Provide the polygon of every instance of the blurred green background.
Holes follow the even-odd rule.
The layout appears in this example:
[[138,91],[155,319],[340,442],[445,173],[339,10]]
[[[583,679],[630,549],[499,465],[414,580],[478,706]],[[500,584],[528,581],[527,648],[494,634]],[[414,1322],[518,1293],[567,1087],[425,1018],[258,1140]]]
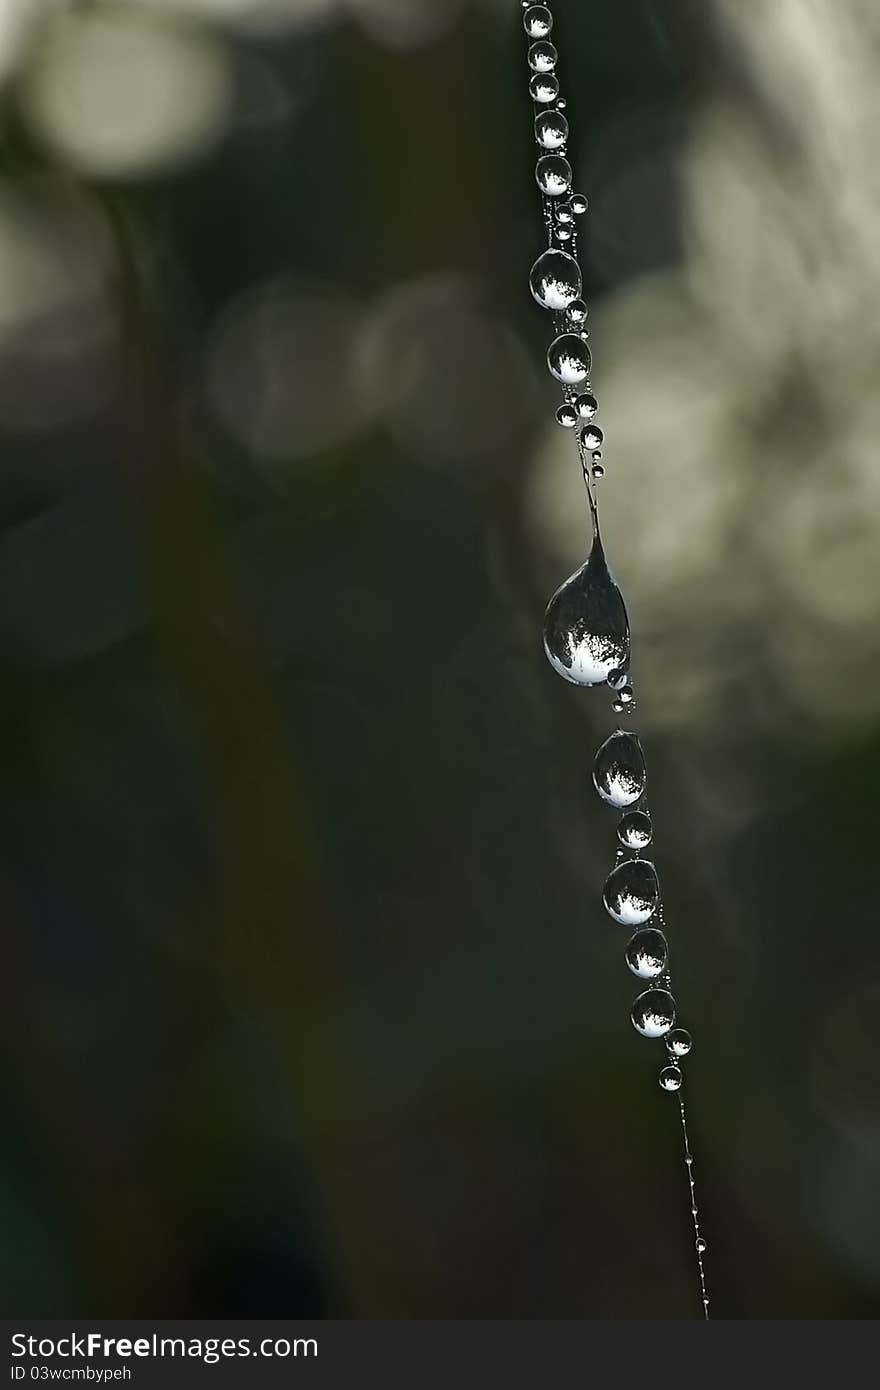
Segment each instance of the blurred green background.
[[[639,1040],[627,1020],[635,989],[598,891],[613,858],[613,819],[588,784],[593,751],[609,730],[608,701],[554,678],[539,646],[545,598],[586,554],[587,520],[573,443],[552,422],[558,394],[541,366],[549,329],[526,287],[541,235],[519,0],[6,0],[0,12],[0,633],[3,769],[2,1309],[7,1316],[297,1316],[383,1318],[693,1318],[699,1311],[675,1102],[657,1089],[658,1046]],[[873,0],[558,1],[554,7],[577,179],[593,204],[581,236],[608,469],[601,502],[608,554],[627,601],[681,1021],[695,1033],[687,1090],[715,1317],[856,1318],[877,1314],[880,1277],[876,795],[880,761],[880,314],[879,13]]]

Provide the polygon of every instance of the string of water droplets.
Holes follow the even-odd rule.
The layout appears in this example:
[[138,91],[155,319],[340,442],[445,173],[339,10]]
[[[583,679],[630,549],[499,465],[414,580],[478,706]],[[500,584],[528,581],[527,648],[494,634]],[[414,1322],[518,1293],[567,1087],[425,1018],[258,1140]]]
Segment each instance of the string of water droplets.
[[[602,430],[594,422],[599,409],[591,384],[592,361],[581,271],[577,259],[577,221],[589,208],[585,197],[572,191],[573,176],[568,157],[569,124],[557,74],[558,55],[551,38],[554,22],[550,8],[522,0],[523,23],[528,44],[529,88],[535,109],[534,134],[539,153],[535,169],[549,245],[530,270],[530,289],[535,301],[552,315],[555,335],[546,356],[550,373],[562,386],[563,400],[555,415],[560,426],[574,431],[586,488],[592,532],[589,559],[551,598],[544,619],[544,650],[554,670],[573,685],[610,687],[613,712],[618,715],[636,708],[630,675],[630,630],[624,599],[608,568],[600,535],[597,485],[604,475]],[[703,1316],[710,1318],[705,1267],[706,1242],[701,1232],[680,1062],[692,1051],[691,1035],[678,1026],[660,886],[654,862],[642,856],[653,840],[644,754],[637,734],[617,727],[599,748],[594,761],[593,782],[601,800],[622,813],[617,828],[618,856],[601,894],[607,912],[618,924],[635,929],[624,954],[631,973],[650,986],[636,997],[630,1018],[641,1037],[664,1040],[666,1055],[658,1077],[662,1090],[677,1095]]]

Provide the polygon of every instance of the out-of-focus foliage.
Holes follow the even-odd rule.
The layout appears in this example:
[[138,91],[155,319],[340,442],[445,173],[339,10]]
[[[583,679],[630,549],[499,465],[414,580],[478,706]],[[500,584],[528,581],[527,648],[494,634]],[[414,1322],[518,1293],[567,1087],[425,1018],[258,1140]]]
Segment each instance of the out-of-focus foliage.
[[[5,829],[0,887],[4,923],[3,1306],[11,1315],[307,1315],[373,1317],[692,1317],[697,1305],[674,1106],[656,1088],[657,1051],[631,1031],[624,939],[599,904],[614,828],[588,786],[592,751],[607,733],[608,700],[566,688],[545,665],[538,636],[545,597],[585,554],[587,519],[572,441],[553,425],[554,388],[541,369],[548,329],[525,286],[540,240],[519,7],[514,0],[7,0],[0,8],[0,626]],[[880,768],[880,494],[878,450],[879,13],[867,0],[685,0],[677,5],[557,0],[557,32],[580,186],[591,196],[583,256],[606,457],[602,530],[632,616],[637,684],[682,1020],[697,1037],[687,1082],[716,1317],[867,1317],[880,1290],[879,1108],[873,1059],[880,984],[874,962],[874,780]]]

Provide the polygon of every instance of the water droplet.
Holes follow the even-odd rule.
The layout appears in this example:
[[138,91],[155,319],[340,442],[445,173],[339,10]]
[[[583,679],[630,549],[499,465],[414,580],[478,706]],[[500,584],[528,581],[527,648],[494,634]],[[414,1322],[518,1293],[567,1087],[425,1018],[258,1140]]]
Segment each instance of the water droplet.
[[568,306],[567,315],[570,322],[575,325],[580,325],[585,321],[588,315],[588,307],[583,299],[577,299]]
[[572,171],[568,160],[563,156],[555,154],[542,156],[538,161],[536,167],[536,180],[541,191],[549,197],[560,197],[568,193],[571,187],[572,179]]
[[602,430],[598,426],[590,424],[584,427],[581,431],[580,438],[583,445],[586,450],[591,452],[600,448],[604,440],[604,435]]
[[681,1088],[683,1077],[682,1073],[677,1066],[667,1066],[662,1069],[659,1074],[659,1084],[664,1091],[671,1092],[676,1092]]
[[556,379],[566,385],[575,385],[584,381],[588,376],[591,365],[591,354],[589,348],[578,335],[568,333],[561,335],[555,339],[548,350],[547,359],[549,370]]
[[607,911],[619,923],[626,926],[637,926],[647,921],[655,913],[659,899],[659,884],[655,867],[650,861],[639,859],[630,859],[614,868],[606,880],[603,890],[603,901]]
[[635,933],[628,944],[625,956],[628,967],[632,973],[641,979],[656,979],[664,973],[668,960],[668,948],[666,939],[662,932],[654,928],[645,928]]
[[547,37],[553,29],[553,16],[547,7],[542,5],[531,5],[526,10],[523,17],[523,22],[526,34],[533,39],[542,39]]
[[558,423],[565,428],[573,428],[577,423],[577,414],[573,407],[569,404],[565,404],[560,406],[556,413],[556,418]]
[[652,840],[652,823],[649,815],[643,811],[636,810],[629,812],[622,817],[617,827],[618,840],[624,847],[637,850],[645,848]]
[[559,83],[557,77],[552,73],[536,73],[530,80],[529,89],[534,102],[547,103],[554,101],[559,91]]
[[672,1028],[675,1018],[675,1005],[673,997],[668,991],[660,989],[651,989],[640,995],[634,1003],[631,1016],[634,1027],[643,1036],[649,1038],[660,1038]]
[[579,415],[583,419],[588,421],[593,419],[598,410],[598,402],[592,394],[586,393],[577,397],[574,403]]
[[555,69],[558,57],[557,51],[554,45],[545,40],[532,43],[528,51],[528,63],[533,72],[544,74],[551,72]]
[[[556,672],[571,683],[591,687],[605,681],[609,671],[629,659],[629,625],[623,598],[608,568],[600,538],[597,534],[587,562],[558,589],[549,602],[544,619],[544,646],[548,659]],[[644,784],[644,763],[642,759],[642,779]]]
[[[614,690],[619,691],[627,683],[628,677],[628,672],[624,669],[615,669],[609,673],[607,680],[608,685]],[[573,403],[577,410],[578,400]],[[584,398],[577,398],[579,400]]]
[[617,714],[621,714],[624,710],[624,706],[619,700],[615,699],[612,703],[612,711]]
[[634,690],[631,684],[626,684],[619,690],[619,698],[623,704],[631,704],[634,699]]
[[[703,1237],[698,1237],[695,1243],[697,1252],[701,1254],[707,1253],[708,1245],[706,1241]],[[704,1303],[708,1306],[708,1299],[704,1299]]]
[[574,194],[571,199],[571,207],[574,214],[578,216],[585,214],[588,208],[588,200],[584,195],[578,194]]
[[559,110],[565,110],[567,107],[567,101],[563,98],[559,98],[561,99],[557,102],[557,106]]
[[[598,481],[604,478],[605,474],[605,470],[601,463],[595,463],[592,468],[592,475],[594,479]],[[621,712],[625,706],[622,700],[614,703],[620,703],[620,710],[615,712]]]
[[[636,803],[644,792],[647,778],[644,756],[638,737],[633,733],[618,730],[606,739],[598,750],[594,761],[593,780],[597,791],[604,801],[618,809],[623,809]],[[619,657],[612,665],[619,665]],[[628,626],[626,630],[628,643]]]
[[692,1049],[692,1039],[690,1034],[684,1029],[679,1028],[670,1033],[667,1038],[667,1046],[670,1052],[677,1057],[683,1057],[688,1055]]
[[563,224],[569,224],[573,222],[574,216],[571,210],[570,205],[566,200],[557,205],[556,210],[556,215],[559,222]]
[[556,232],[559,242],[569,242],[572,238],[572,231],[566,227],[559,227]]
[[558,111],[551,110],[540,112],[535,121],[535,134],[538,144],[544,149],[552,151],[560,149],[566,143],[569,133],[569,126],[566,117]]
[[532,295],[538,304],[551,311],[561,311],[578,299],[582,288],[582,274],[577,262],[569,253],[558,250],[548,250],[538,257],[531,270],[529,280]]

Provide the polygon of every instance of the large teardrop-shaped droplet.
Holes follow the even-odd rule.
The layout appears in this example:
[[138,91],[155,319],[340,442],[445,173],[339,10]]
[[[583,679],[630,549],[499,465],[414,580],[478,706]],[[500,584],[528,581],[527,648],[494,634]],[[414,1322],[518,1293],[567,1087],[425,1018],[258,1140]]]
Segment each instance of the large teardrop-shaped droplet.
[[530,287],[533,297],[541,307],[553,311],[560,311],[579,299],[582,289],[582,274],[577,261],[569,253],[553,249],[544,252],[535,262],[530,273]]
[[634,1027],[642,1036],[653,1039],[661,1037],[670,1031],[675,1021],[675,1001],[668,991],[660,989],[651,989],[640,995],[634,1003],[631,1016]]
[[637,802],[645,791],[647,776],[644,755],[638,738],[634,733],[618,730],[601,745],[594,759],[593,778],[594,786],[602,799],[615,808],[622,809]]
[[547,657],[556,672],[569,682],[583,686],[592,686],[604,683],[610,671],[628,662],[630,641],[628,620],[623,598],[608,569],[600,537],[596,534],[588,561],[559,588],[549,602],[544,619],[544,646]]
[[639,859],[626,860],[617,866],[608,877],[603,888],[603,901],[607,911],[620,925],[637,926],[647,921],[655,912],[659,902],[659,884],[655,867],[650,861]]
[[657,929],[648,927],[636,932],[627,945],[625,956],[627,965],[631,972],[641,979],[656,979],[665,972],[668,962],[668,946],[664,934]]

